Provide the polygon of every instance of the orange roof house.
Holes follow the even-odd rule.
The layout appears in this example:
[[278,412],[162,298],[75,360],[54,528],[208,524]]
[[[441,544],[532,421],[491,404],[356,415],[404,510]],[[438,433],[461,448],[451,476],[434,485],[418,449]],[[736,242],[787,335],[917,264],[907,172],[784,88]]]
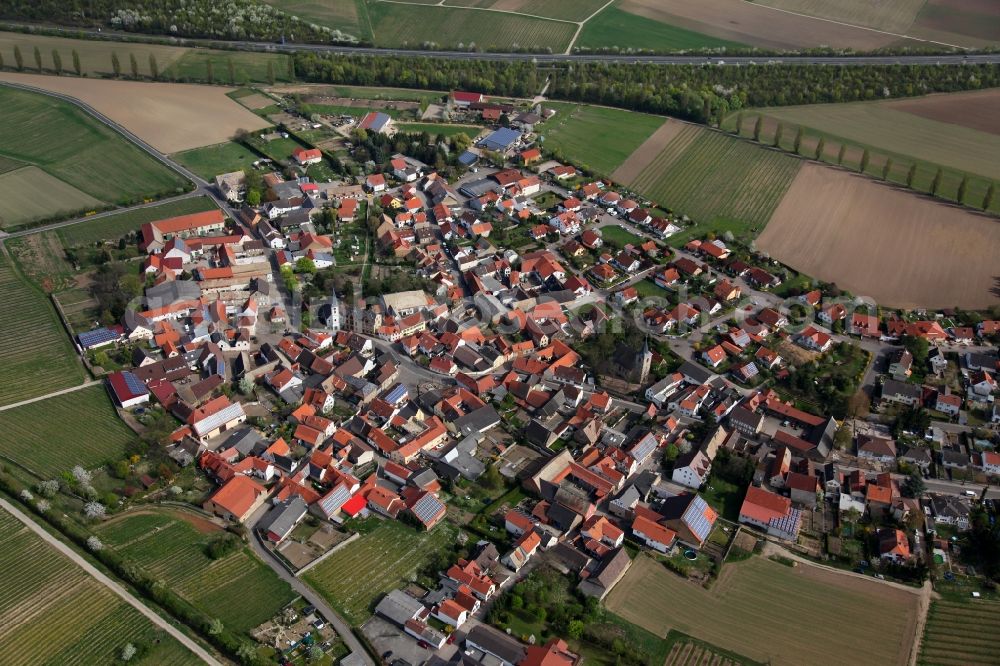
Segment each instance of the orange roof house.
[[230,479],[205,502],[203,506],[206,510],[226,519],[242,522],[265,502],[267,490],[260,484],[246,476],[238,475]]

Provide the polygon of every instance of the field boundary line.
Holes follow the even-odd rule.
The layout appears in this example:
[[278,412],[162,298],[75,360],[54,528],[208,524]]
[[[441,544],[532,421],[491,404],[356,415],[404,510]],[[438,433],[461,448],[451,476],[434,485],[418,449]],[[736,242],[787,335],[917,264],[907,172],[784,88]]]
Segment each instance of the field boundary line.
[[360,533],[356,532],[347,539],[339,543],[322,555],[295,572],[293,575],[300,576],[324,560],[328,557],[347,545],[360,538]]
[[569,43],[564,54],[571,54],[572,48],[586,24],[588,22],[600,13],[616,2],[616,0],[608,0],[608,2],[603,5],[590,15],[585,18],[576,25],[578,25],[577,29]]
[[42,539],[45,543],[53,548],[100,583],[104,585],[120,598],[133,607],[153,623],[162,629],[204,662],[213,666],[222,666],[220,662],[187,636],[150,609],[119,584],[101,572],[68,546],[45,530],[19,509],[0,497],[0,507],[7,511]]
[[0,412],[6,411],[12,409],[62,395],[85,389],[102,383],[102,380],[88,380],[80,385],[60,390],[40,396],[8,405],[0,406]]
[[859,25],[827,18],[820,17],[771,6],[758,4],[748,0],[742,0],[747,4],[779,12],[838,25],[877,33],[900,38],[907,39],[946,46],[951,48],[966,49],[970,47],[951,44],[943,42],[911,36]]
[[377,0],[378,2],[390,4],[397,4],[424,7],[438,7],[450,9],[479,11],[497,13],[563,23],[567,23],[573,25],[579,25],[580,22],[573,21],[518,12],[481,7],[476,7],[456,6],[441,4],[430,4],[405,0]]

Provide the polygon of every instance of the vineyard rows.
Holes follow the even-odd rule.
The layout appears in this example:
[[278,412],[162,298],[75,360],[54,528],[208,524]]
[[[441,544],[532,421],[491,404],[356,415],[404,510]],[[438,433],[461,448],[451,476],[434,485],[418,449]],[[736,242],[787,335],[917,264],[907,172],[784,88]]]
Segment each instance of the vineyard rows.
[[931,607],[921,648],[919,663],[927,665],[954,666],[983,666],[1000,664],[1000,652],[997,648],[996,638],[1000,633],[1000,602],[985,601],[967,602],[938,601]]
[[793,180],[800,166],[799,160],[776,151],[768,151],[718,132],[692,127],[686,127],[630,186],[659,205],[687,215],[698,222],[708,222],[717,218],[737,219],[753,227],[763,228]]
[[0,290],[3,294],[5,313],[0,320],[0,405],[7,405],[81,383],[84,378],[82,369],[52,307],[43,294],[34,290],[16,274],[6,258],[0,255]]
[[52,477],[77,465],[90,469],[123,457],[126,444],[134,438],[134,434],[118,417],[103,386],[94,386],[0,412],[0,429],[5,435],[0,445],[0,452],[45,477]]

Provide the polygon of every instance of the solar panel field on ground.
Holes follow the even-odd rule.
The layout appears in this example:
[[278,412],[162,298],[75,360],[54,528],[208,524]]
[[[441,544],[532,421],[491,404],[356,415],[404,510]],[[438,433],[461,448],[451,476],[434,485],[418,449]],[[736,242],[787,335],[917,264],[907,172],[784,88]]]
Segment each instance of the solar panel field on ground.
[[321,594],[352,624],[359,625],[369,617],[376,602],[386,593],[405,583],[424,567],[434,553],[448,547],[454,541],[454,530],[444,522],[429,532],[419,531],[414,527],[395,521],[380,521],[375,529],[342,548],[305,574],[305,579]]
[[0,319],[0,406],[14,403],[80,384],[84,379],[84,371],[78,360],[53,308],[44,294],[29,285],[18,275],[8,259],[0,253],[0,290],[5,308],[5,316]]
[[227,628],[239,632],[246,632],[272,617],[296,597],[289,585],[279,579],[275,573],[244,547],[216,561],[207,556],[205,549],[206,543],[224,532],[206,520],[168,511],[148,512],[144,511],[114,520],[98,528],[97,532],[106,544],[151,574],[166,581],[171,589],[213,617],[220,619]]
[[103,585],[42,540],[6,511],[0,510],[0,560],[5,564],[0,569],[0,653],[5,664],[58,664],[62,666],[116,663],[127,643],[131,643],[140,651],[131,663],[165,666],[186,666],[201,663],[198,659],[172,638],[160,631],[146,618]]
[[78,465],[91,469],[124,457],[126,445],[135,438],[135,434],[120,420],[104,387],[99,384],[89,387],[0,412],[0,454],[18,463],[43,478],[52,478]]

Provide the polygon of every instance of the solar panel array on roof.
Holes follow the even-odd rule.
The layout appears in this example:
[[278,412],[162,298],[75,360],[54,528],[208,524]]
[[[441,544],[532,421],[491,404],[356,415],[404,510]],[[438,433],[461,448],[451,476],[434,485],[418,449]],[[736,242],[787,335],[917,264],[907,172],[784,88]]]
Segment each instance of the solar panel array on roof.
[[90,348],[111,342],[119,338],[121,336],[116,332],[104,327],[78,334],[78,339],[82,347],[86,348]]
[[324,497],[319,502],[325,514],[329,516],[335,514],[351,497],[349,489],[345,483],[339,484]]
[[386,403],[395,404],[403,400],[408,395],[408,391],[406,386],[402,384],[398,384],[386,395]]
[[434,520],[445,507],[432,493],[427,493],[413,505],[412,512],[422,523],[427,524]]
[[634,444],[632,449],[631,454],[638,462],[644,462],[655,449],[658,443],[655,437],[648,433]]
[[122,375],[128,389],[132,394],[138,396],[147,394],[148,390],[142,381],[131,372],[123,372]]
[[696,496],[685,511],[683,515],[683,519],[685,523],[691,531],[700,541],[704,541],[708,536],[715,521],[709,520],[706,514],[710,512],[708,505],[702,497]]
[[791,508],[788,513],[780,518],[770,520],[768,525],[787,534],[797,534],[799,530],[801,512],[797,509]]
[[210,432],[232,420],[239,418],[245,415],[241,403],[234,403],[221,410],[215,414],[209,416],[194,424],[194,428],[197,434],[201,434]]

